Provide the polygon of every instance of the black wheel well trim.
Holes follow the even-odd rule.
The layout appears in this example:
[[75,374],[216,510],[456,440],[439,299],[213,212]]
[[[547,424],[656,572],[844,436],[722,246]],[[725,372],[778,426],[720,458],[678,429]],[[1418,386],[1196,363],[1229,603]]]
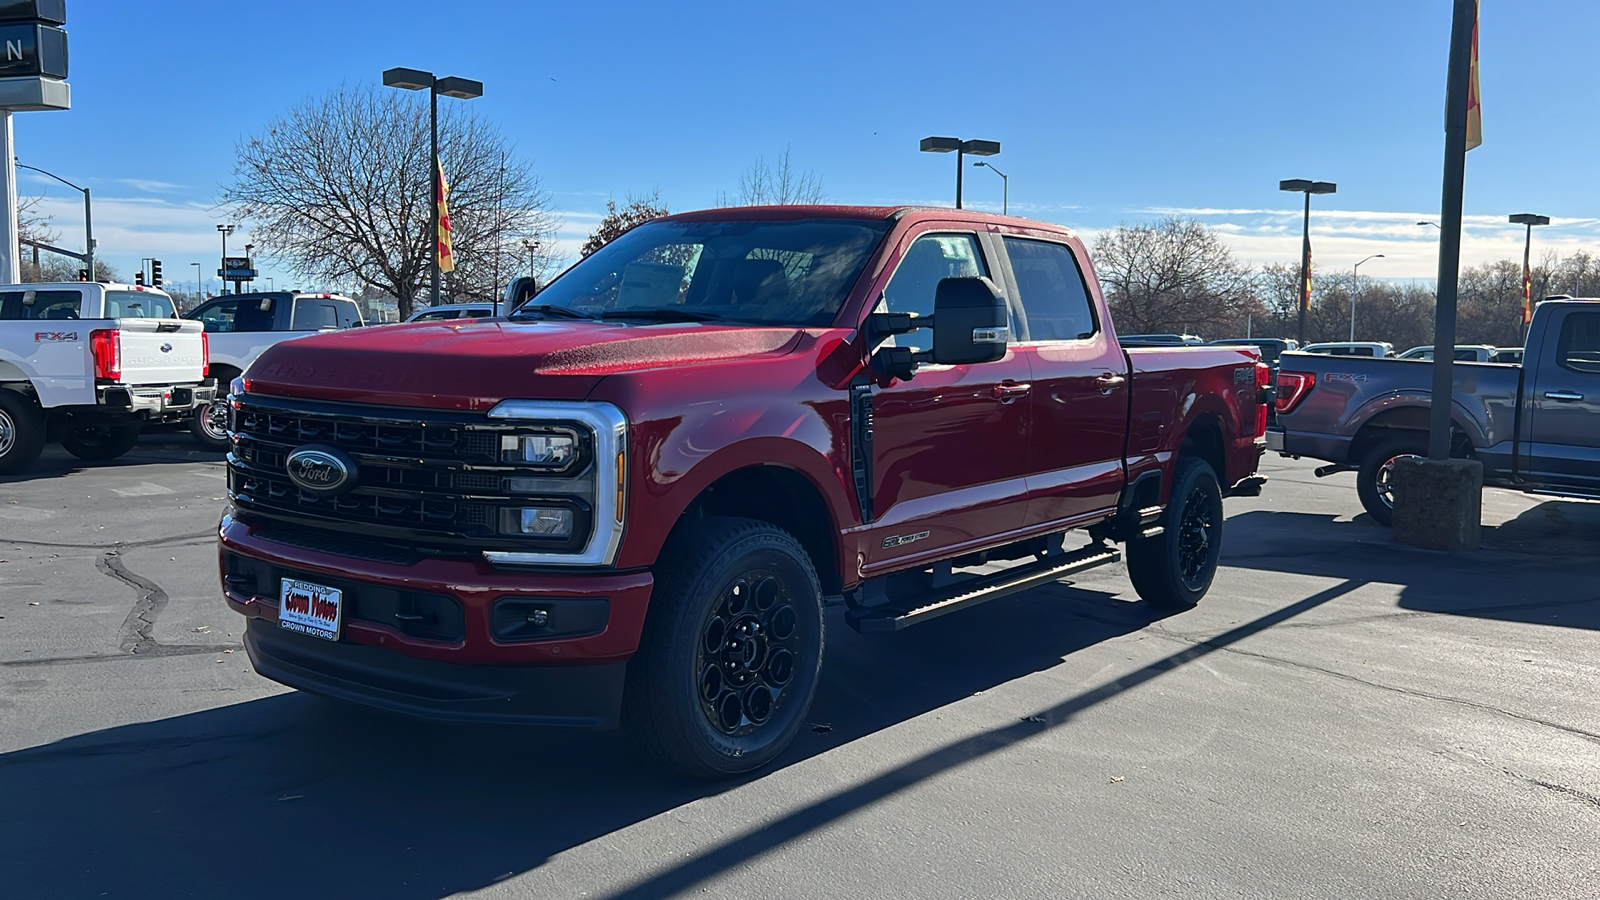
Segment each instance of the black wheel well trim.
[[1221,418],[1213,413],[1203,413],[1195,418],[1186,429],[1179,447],[1178,457],[1194,456],[1210,464],[1220,483],[1226,479],[1226,449]]
[[700,491],[684,510],[679,520],[711,516],[741,517],[766,522],[793,536],[810,558],[826,596],[839,594],[842,588],[842,576],[838,563],[839,529],[823,493],[805,474],[787,466],[769,463],[738,468],[721,475]]
[[[1358,466],[1367,451],[1385,439],[1402,435],[1417,436],[1426,443],[1429,430],[1430,407],[1425,406],[1400,406],[1382,411],[1365,421],[1352,436],[1346,458],[1349,463]],[[1471,435],[1458,418],[1452,415],[1451,426],[1451,443],[1452,455],[1466,458],[1475,455],[1476,448]]]

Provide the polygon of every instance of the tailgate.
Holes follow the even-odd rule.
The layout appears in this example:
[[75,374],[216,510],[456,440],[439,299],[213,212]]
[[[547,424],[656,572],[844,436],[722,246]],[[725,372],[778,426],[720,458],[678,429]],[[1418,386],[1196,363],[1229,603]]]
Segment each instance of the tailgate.
[[109,327],[117,332],[120,346],[121,375],[117,382],[126,385],[172,385],[193,384],[203,381],[206,365],[202,322],[175,319],[141,318],[110,320]]

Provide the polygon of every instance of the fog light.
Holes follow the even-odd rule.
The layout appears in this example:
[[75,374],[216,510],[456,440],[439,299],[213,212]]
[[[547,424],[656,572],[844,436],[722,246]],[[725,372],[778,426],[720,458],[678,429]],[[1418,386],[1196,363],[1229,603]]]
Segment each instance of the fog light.
[[522,534],[559,538],[566,538],[572,535],[574,518],[572,509],[563,508],[525,508],[520,510],[520,530]]
[[569,435],[549,434],[541,435],[502,436],[502,461],[556,467],[564,467],[575,458],[577,446],[575,438]]

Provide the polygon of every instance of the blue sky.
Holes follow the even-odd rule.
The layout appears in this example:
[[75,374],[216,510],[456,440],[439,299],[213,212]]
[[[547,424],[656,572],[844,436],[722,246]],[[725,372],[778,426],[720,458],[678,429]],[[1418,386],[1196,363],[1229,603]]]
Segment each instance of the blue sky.
[[[163,258],[169,281],[193,279],[191,260],[217,268],[216,196],[231,172],[235,142],[307,96],[378,78],[384,67],[407,66],[480,79],[487,87],[475,110],[496,122],[534,164],[565,223],[562,236],[573,249],[599,217],[606,199],[659,190],[674,211],[714,205],[752,161],[790,149],[796,166],[817,172],[832,203],[951,203],[953,159],[916,152],[920,137],[941,133],[1003,142],[994,163],[1010,176],[1012,212],[1072,225],[1085,234],[1170,211],[1191,213],[1222,229],[1240,257],[1257,263],[1297,259],[1298,197],[1276,191],[1278,179],[1300,177],[1339,182],[1339,194],[1316,198],[1313,225],[1319,271],[1339,270],[1370,253],[1386,254],[1361,269],[1373,277],[1432,277],[1438,232],[1414,222],[1438,217],[1449,0],[1348,0],[1338,3],[1148,0],[1023,2],[597,3],[322,0],[247,4],[177,1],[74,0],[68,5],[74,109],[20,114],[14,119],[19,158],[94,188],[99,251],[129,278],[143,256]],[[1485,143],[1468,157],[1466,262],[1520,254],[1521,229],[1505,224],[1506,213],[1550,214],[1557,223],[1536,233],[1536,248],[1600,250],[1600,180],[1592,177],[1600,71],[1587,58],[1600,39],[1600,5],[1590,0],[1484,0],[1481,45]],[[23,193],[43,193],[64,245],[81,246],[81,204],[70,191],[20,172]],[[1001,181],[988,171],[967,169],[967,205],[999,209]]]

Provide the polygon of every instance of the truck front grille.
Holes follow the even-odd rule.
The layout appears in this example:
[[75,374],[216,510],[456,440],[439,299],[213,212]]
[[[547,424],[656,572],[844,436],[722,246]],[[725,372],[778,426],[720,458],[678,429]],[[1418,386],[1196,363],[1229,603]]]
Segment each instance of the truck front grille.
[[[237,509],[304,526],[418,543],[466,546],[470,548],[563,551],[583,546],[589,524],[588,505],[576,494],[593,479],[587,457],[558,477],[535,467],[500,462],[501,436],[528,433],[528,427],[491,421],[483,414],[361,406],[246,395],[232,410],[233,449],[229,458],[229,490]],[[356,463],[350,489],[333,495],[303,489],[288,477],[287,458],[297,449],[310,445],[337,449]],[[498,531],[503,511],[538,505],[547,501],[573,507],[577,513],[572,538],[560,540],[502,536]],[[536,495],[509,492],[512,477],[524,482],[532,478],[554,494]]]

